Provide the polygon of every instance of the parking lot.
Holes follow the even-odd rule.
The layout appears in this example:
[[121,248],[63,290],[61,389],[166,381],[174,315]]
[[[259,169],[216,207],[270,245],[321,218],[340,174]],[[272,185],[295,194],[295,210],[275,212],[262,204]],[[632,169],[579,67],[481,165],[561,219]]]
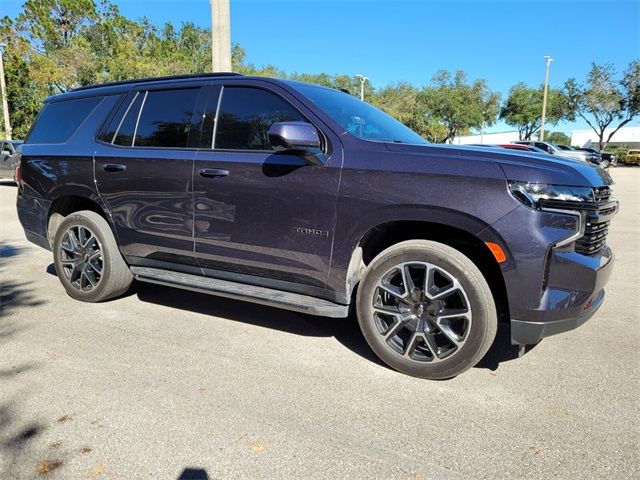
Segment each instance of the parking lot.
[[320,318],[156,286],[138,284],[128,296],[102,304],[83,304],[68,298],[54,273],[51,254],[26,242],[15,212],[16,185],[0,182],[0,478],[139,479],[319,478],[444,479],[567,479],[640,478],[640,358],[639,297],[640,273],[640,168],[611,168],[621,208],[608,239],[618,258],[604,305],[595,317],[577,330],[546,339],[519,359],[506,331],[500,332],[493,348],[479,365],[456,379],[434,382],[403,376],[380,364],[366,345],[354,320]]

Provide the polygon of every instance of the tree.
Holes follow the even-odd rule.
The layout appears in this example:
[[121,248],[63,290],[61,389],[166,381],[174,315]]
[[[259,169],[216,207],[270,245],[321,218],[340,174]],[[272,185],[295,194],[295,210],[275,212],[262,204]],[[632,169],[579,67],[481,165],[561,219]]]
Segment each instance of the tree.
[[[615,133],[634,118],[640,114],[640,60],[635,60],[629,64],[620,81],[616,81],[616,72],[612,64],[597,65],[593,63],[585,84],[579,84],[574,78],[570,79],[565,83],[564,90],[571,107],[577,115],[584,119],[597,135],[599,140],[599,149],[603,151]],[[617,120],[617,126],[613,126]],[[613,128],[606,132],[609,127]]]
[[[500,117],[509,125],[518,129],[520,140],[530,140],[532,136],[538,132],[541,126],[541,120],[543,97],[543,86],[536,89],[528,87],[523,83],[519,83],[511,88],[507,99],[500,113]],[[572,117],[566,98],[559,89],[548,89],[547,106],[545,121],[548,125],[553,125],[563,119]]]
[[545,141],[555,144],[570,145],[571,139],[569,136],[562,132],[552,132],[545,136]]
[[495,122],[499,108],[500,95],[490,91],[484,80],[477,80],[468,85],[466,74],[462,71],[458,71],[452,76],[448,71],[441,71],[434,76],[431,85],[422,90],[427,108],[427,120],[439,122],[444,127],[445,133],[443,141],[450,142],[458,135],[473,128],[480,129],[486,125],[490,126]]

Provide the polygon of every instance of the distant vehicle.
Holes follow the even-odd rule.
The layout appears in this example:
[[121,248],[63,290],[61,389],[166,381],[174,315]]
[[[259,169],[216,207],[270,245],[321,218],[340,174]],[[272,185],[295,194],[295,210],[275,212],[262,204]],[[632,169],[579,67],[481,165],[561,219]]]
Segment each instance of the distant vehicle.
[[531,145],[541,149],[550,154],[587,163],[592,163],[599,164],[595,160],[595,156],[586,152],[575,151],[571,147],[567,147],[564,149],[557,145],[541,141],[518,141],[514,144]]
[[640,165],[640,150],[635,149],[633,150],[629,150],[627,153],[625,160],[625,164],[631,164]]
[[0,178],[9,178],[13,179],[15,175],[15,164],[16,166],[15,152],[18,146],[22,144],[23,142],[19,140],[0,140]]
[[547,152],[539,148],[529,145],[523,145],[511,143],[512,144],[470,144],[467,146],[482,147],[497,148],[501,148],[526,152],[533,153],[549,155]]
[[605,152],[599,152],[592,148],[586,148],[574,147],[575,150],[583,151],[601,155],[601,161],[600,166],[603,168],[607,168],[610,166],[617,166],[617,157],[613,153]]
[[599,152],[595,151],[593,152],[589,152],[583,151],[571,146],[560,144],[554,144],[564,152],[574,154],[574,153],[585,154],[585,160],[596,165],[600,165],[602,158]]
[[511,143],[509,144],[498,144],[499,147],[507,149],[516,150],[527,151],[531,153],[544,154],[549,154],[546,151],[534,146],[530,145],[524,145]]

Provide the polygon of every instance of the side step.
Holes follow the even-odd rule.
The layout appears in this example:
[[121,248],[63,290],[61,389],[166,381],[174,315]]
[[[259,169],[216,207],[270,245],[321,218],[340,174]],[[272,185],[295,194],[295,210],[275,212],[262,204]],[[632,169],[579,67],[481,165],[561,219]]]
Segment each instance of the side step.
[[349,307],[314,297],[257,286],[249,285],[218,279],[154,268],[132,266],[130,269],[136,279],[140,281],[174,287],[178,288],[266,305],[313,315],[338,318],[347,317]]

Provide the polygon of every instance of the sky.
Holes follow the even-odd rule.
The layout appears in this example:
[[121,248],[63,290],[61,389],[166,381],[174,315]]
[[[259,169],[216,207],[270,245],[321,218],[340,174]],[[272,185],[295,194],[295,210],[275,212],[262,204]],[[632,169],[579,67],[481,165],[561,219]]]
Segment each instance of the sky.
[[[445,0],[231,0],[231,39],[246,50],[248,61],[257,65],[272,64],[287,72],[365,74],[376,88],[400,81],[407,81],[417,86],[425,85],[438,70],[465,70],[470,80],[484,78],[492,90],[502,92],[505,99],[510,87],[519,81],[535,87],[544,81],[545,55],[553,56],[550,72],[550,86],[559,88],[569,78],[584,79],[592,63],[612,63],[620,73],[632,60],[640,58],[640,1],[598,0]],[[155,23],[190,21],[202,26],[210,26],[209,0],[112,0],[128,18],[148,17]],[[0,0],[0,16],[16,17],[24,1]],[[589,128],[584,121],[556,125],[550,129],[564,131]],[[489,131],[502,131],[512,129],[500,122]],[[639,118],[631,124],[640,125]]]

